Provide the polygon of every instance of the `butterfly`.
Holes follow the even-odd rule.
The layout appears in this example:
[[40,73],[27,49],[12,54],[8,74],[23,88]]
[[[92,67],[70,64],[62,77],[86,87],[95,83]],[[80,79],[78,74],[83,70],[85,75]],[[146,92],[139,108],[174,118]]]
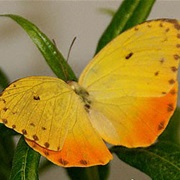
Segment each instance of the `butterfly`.
[[96,165],[103,165],[107,163],[112,159],[112,155],[107,147],[105,143],[106,142],[112,145],[121,145],[129,148],[140,147],[147,147],[154,143],[166,127],[176,107],[178,86],[177,79],[177,74],[180,56],[180,25],[177,20],[169,19],[160,19],[145,22],[134,27],[124,32],[113,40],[97,54],[84,70],[80,76],[78,82],[71,81],[67,82],[57,78],[44,76],[33,76],[20,79],[9,85],[0,95],[0,122],[13,129],[19,133],[23,134],[28,145],[54,163],[61,166],[68,167],[76,166],[85,167]]

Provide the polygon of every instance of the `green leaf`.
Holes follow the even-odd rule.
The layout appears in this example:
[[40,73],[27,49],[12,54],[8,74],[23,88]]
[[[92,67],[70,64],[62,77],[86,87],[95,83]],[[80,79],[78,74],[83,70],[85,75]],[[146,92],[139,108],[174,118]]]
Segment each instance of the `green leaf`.
[[178,107],[171,118],[171,119],[167,127],[163,133],[159,138],[159,141],[163,140],[166,141],[172,142],[178,144],[180,144],[180,108]]
[[118,9],[110,23],[106,30],[105,30],[98,43],[97,49],[95,54],[96,54],[108,43],[114,38],[121,33],[126,30],[133,26],[146,20],[155,1],[156,0],[147,0],[149,1],[141,0],[124,0],[120,7]]
[[4,17],[8,17],[12,19],[18,23],[25,31],[36,45],[44,57],[46,61],[56,75],[58,77],[64,80],[64,81],[71,80],[77,80],[76,76],[75,75],[70,67],[62,55],[56,47],[43,32],[41,32],[39,28],[32,23],[26,19],[20,16],[11,14],[6,14],[4,15],[0,15],[0,16]]
[[15,146],[13,138],[12,134],[13,135],[19,134],[17,133],[11,129],[7,128],[4,124],[0,124],[0,131],[1,135],[0,136],[0,179],[4,179],[4,180],[9,178],[10,171],[11,171],[13,156],[14,156]]
[[15,147],[14,142],[12,137],[9,137],[5,136],[7,137],[0,136],[0,179],[5,180],[9,178],[10,171],[11,171],[13,155],[14,153],[14,149]]
[[7,87],[9,83],[9,81],[5,73],[0,69],[0,87],[3,89]]
[[38,180],[38,169],[40,157],[39,153],[36,152],[29,147],[25,142],[23,137],[22,136],[18,143],[14,157],[13,161],[12,172],[11,170],[10,180]]
[[148,175],[154,180],[179,180],[180,178],[180,146],[176,144],[169,142],[161,141],[147,148],[131,148],[133,149],[122,147],[114,147],[112,148],[112,152],[116,153],[119,158],[130,165],[134,167],[135,167]]
[[0,123],[0,129],[1,137],[5,138],[6,137],[7,139],[7,136],[17,135],[18,133],[11,129],[6,127],[4,124]]
[[72,180],[85,180],[83,179],[90,180],[106,180],[108,178],[109,172],[109,164],[102,166],[95,166],[87,168],[81,168],[77,167],[76,169],[76,167],[70,168],[67,169],[67,172],[69,176]]

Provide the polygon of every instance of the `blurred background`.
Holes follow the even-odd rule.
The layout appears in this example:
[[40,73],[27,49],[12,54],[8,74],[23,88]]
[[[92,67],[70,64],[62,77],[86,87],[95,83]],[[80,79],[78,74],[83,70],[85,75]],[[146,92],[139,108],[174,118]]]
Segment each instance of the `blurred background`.
[[[111,19],[111,16],[102,12],[102,9],[108,9],[115,10],[120,6],[121,1],[73,1],[31,1],[26,0],[22,1],[0,1],[0,14],[15,14],[23,16],[38,26],[50,39],[54,39],[57,46],[66,59],[68,51],[74,37],[77,37],[70,54],[69,63],[77,75],[78,76],[89,61],[93,57],[96,47],[99,38]],[[54,76],[54,75],[46,63],[36,47],[22,29],[18,25],[8,18],[0,18],[0,68],[8,75],[10,82],[26,76],[37,75],[47,75]],[[139,171],[127,165],[119,160],[114,155],[114,159],[111,164],[110,180],[149,180],[151,179]],[[155,4],[148,19],[167,18],[171,18],[180,19],[180,1],[176,0],[158,0]],[[69,179],[66,175],[63,168],[54,165],[40,176],[40,180],[58,179],[65,180]]]

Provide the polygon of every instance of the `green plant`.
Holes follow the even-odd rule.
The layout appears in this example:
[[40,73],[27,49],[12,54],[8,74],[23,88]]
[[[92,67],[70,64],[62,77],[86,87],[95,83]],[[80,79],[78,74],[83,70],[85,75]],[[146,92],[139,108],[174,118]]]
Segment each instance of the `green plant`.
[[[159,138],[159,142],[152,146],[147,148],[142,148],[130,149],[122,147],[112,147],[110,152],[114,153],[122,160],[144,172],[155,180],[164,179],[172,179],[176,180],[180,179],[179,167],[180,151],[178,134],[179,130],[179,122],[180,110],[177,109],[167,129]],[[0,169],[1,179],[8,179],[10,174],[10,179],[38,179],[38,170],[40,155],[29,147],[26,144],[22,136],[15,150],[12,136],[16,134],[15,132],[5,127],[4,125],[0,124],[0,130],[1,134],[0,139]],[[65,59],[53,43],[49,40],[47,36],[40,31],[36,26],[27,20],[19,16],[18,15],[7,15],[1,15],[1,17],[9,17],[19,24],[27,33],[36,45],[55,74],[60,78],[64,80],[72,80],[77,79],[70,67],[65,60]],[[148,15],[155,0],[144,1],[142,0],[125,0],[115,14],[110,24],[99,41],[97,48],[96,53],[110,41],[120,33],[133,26],[144,21]],[[109,165],[104,166],[97,166],[89,168],[70,168],[66,169],[68,174],[71,179],[108,179]],[[0,77],[1,88],[4,88],[9,84],[5,74],[1,70]],[[39,169],[49,166],[50,162],[45,162]],[[11,164],[13,165],[11,170]]]

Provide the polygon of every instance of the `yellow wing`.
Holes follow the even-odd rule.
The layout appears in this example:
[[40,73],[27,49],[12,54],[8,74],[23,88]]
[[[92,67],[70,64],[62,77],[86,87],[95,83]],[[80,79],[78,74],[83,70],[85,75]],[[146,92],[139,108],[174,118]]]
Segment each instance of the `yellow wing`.
[[[88,166],[107,163],[112,157],[109,151],[100,136],[96,133],[89,120],[81,98],[74,92],[70,86],[61,80],[56,78],[39,76],[37,77],[30,77],[18,80],[10,85],[0,96],[0,121],[8,127],[13,129],[22,134],[28,139],[50,152],[56,151],[61,152],[56,160],[59,161],[62,166]],[[41,153],[44,156],[44,149]]]
[[169,92],[172,88],[177,78],[177,72],[180,56],[180,31],[179,33],[180,26],[178,22],[174,20],[158,20],[154,21],[148,21],[124,32],[112,41],[89,63],[80,76],[79,83],[81,85],[89,92],[96,95],[100,99],[106,97],[107,94],[112,97],[126,96],[145,97],[164,96],[164,94]]
[[[88,118],[87,119],[87,114],[84,110],[84,108],[81,108],[81,104],[77,102],[76,113],[76,118],[77,122],[76,122],[71,130],[69,130],[64,143],[63,147],[61,151],[52,151],[46,148],[39,146],[36,142],[26,139],[27,144],[51,161],[56,164],[62,166],[69,167],[73,166],[80,167],[84,167],[96,165],[103,165],[109,162],[110,159],[112,159],[112,156],[105,145],[102,141],[101,137],[98,135],[96,133],[92,127]],[[51,137],[54,138],[58,138],[55,136]]]
[[[81,104],[77,102],[76,112],[76,116],[75,116],[77,121],[74,125],[72,129],[68,131],[63,147],[61,151],[52,151],[46,148],[43,148],[37,144],[33,141],[28,141],[30,140],[26,139],[26,142],[34,149],[39,152],[48,159],[58,165],[68,167],[74,166],[78,167],[84,167],[96,165],[103,165],[109,162],[110,159],[112,159],[112,156],[103,142],[100,136],[96,134],[96,133],[92,127],[88,118],[87,119],[87,114],[84,110],[84,108],[81,108]],[[57,138],[55,135],[53,138]]]
[[[180,24],[175,20],[166,20],[148,21],[133,28],[123,33],[111,42],[90,62],[81,75],[79,80],[79,84],[88,91],[91,102],[89,110],[92,124],[104,139],[110,143],[124,145],[130,147],[147,146],[153,143],[166,126],[176,106],[177,92],[177,73],[180,56]],[[108,124],[116,129],[113,135],[108,128]],[[102,125],[103,119],[105,123],[103,127]],[[101,123],[97,122],[99,117]]]

